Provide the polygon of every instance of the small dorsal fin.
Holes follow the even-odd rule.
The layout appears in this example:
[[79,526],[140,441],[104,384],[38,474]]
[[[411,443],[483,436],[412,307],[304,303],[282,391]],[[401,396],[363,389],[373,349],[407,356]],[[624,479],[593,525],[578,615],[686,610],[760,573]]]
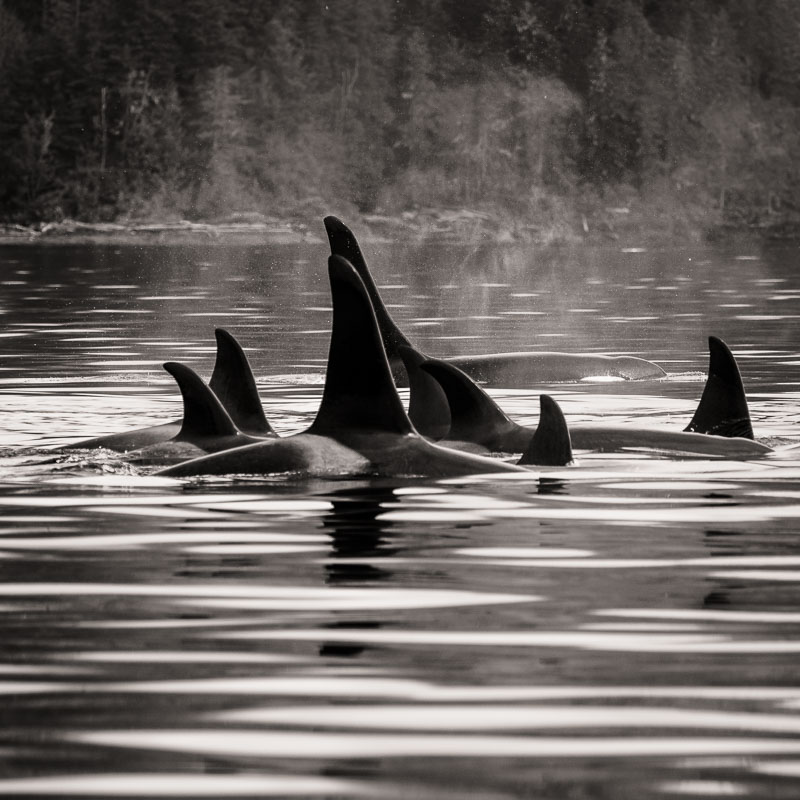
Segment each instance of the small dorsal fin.
[[448,439],[472,442],[494,449],[507,449],[498,443],[498,439],[519,428],[502,410],[486,392],[461,370],[450,363],[437,359],[428,359],[419,366],[434,377],[443,389],[449,405],[451,421]]
[[324,222],[331,249],[332,255],[338,255],[350,262],[363,282],[372,304],[388,359],[399,358],[399,346],[413,347],[396,324],[383,303],[375,283],[370,273],[355,236],[349,228],[335,216],[326,216]]
[[324,435],[340,440],[349,433],[364,432],[390,432],[400,434],[414,433],[414,428],[406,413],[394,384],[371,303],[364,284],[352,265],[341,256],[333,255],[328,260],[332,297],[333,321],[326,377],[322,400],[316,419],[309,429],[309,433]]
[[411,347],[401,346],[399,352],[409,379],[410,395],[408,414],[416,430],[423,435],[435,440],[445,438],[449,433],[451,421],[448,399],[440,383],[428,372],[420,368],[421,364],[427,361],[427,357]]
[[547,395],[540,395],[540,414],[538,426],[532,439],[518,463],[518,465],[564,466],[572,462],[573,457],[569,430],[561,408],[553,398]]
[[273,436],[277,435],[266,419],[250,364],[239,342],[226,330],[217,327],[215,331],[217,346],[216,360],[209,385],[231,417],[238,429],[246,433],[258,436]]
[[720,338],[709,336],[709,367],[708,376],[700,402],[686,431],[730,437],[754,438],[751,420],[741,375],[734,357],[727,345]]
[[165,370],[175,378],[183,397],[183,420],[180,432],[173,438],[177,441],[192,441],[209,437],[235,435],[238,430],[215,394],[190,367],[177,362],[168,362],[163,365]]

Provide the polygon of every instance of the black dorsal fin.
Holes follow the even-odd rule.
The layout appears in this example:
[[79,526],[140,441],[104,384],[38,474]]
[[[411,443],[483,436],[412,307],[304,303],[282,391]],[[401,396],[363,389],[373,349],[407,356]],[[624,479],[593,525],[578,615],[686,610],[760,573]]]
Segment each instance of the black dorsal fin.
[[332,331],[323,397],[317,417],[307,432],[327,436],[340,440],[349,433],[372,432],[413,433],[414,429],[408,417],[395,387],[370,300],[364,284],[352,265],[342,257],[333,254],[328,261],[332,296],[333,316]]
[[451,420],[448,399],[440,383],[428,372],[420,368],[421,364],[428,360],[426,356],[411,347],[401,346],[399,352],[409,379],[410,395],[408,414],[416,430],[423,435],[436,440],[444,438],[449,434]]
[[174,437],[176,441],[192,441],[210,437],[235,435],[237,430],[231,418],[214,393],[190,367],[177,362],[168,362],[163,365],[165,370],[175,378],[183,397],[183,420],[180,432]]
[[518,463],[518,465],[564,466],[572,462],[573,458],[570,436],[566,420],[560,407],[553,398],[547,395],[540,395],[540,414],[538,426],[532,439]]
[[364,284],[373,307],[387,356],[391,359],[400,357],[399,346],[413,347],[394,321],[384,304],[369,270],[355,236],[349,228],[335,216],[328,216],[323,219],[332,254],[340,256],[352,264]]
[[257,436],[275,436],[276,434],[266,419],[250,364],[239,342],[226,330],[217,327],[215,331],[217,346],[216,360],[209,385],[227,411],[239,430]]
[[754,438],[753,430],[742,380],[736,360],[727,345],[720,338],[709,336],[709,365],[708,376],[700,402],[690,423],[685,430],[688,431],[730,437]]
[[428,359],[419,366],[437,380],[446,395],[450,411],[451,422],[448,438],[452,440],[472,442],[483,445],[491,449],[504,450],[515,448],[506,446],[503,441],[510,432],[516,431],[520,427],[510,419],[486,392],[461,370],[450,363],[437,359]]

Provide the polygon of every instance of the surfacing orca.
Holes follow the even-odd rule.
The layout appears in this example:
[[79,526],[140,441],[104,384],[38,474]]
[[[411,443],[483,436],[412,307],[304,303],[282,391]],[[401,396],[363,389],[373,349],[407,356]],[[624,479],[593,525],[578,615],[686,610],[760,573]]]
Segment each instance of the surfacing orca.
[[691,421],[684,431],[712,434],[720,436],[753,439],[754,435],[744,388],[737,362],[727,345],[720,338],[709,336],[709,361],[708,376],[700,402]]
[[240,432],[217,396],[190,367],[176,362],[168,362],[163,365],[165,370],[175,378],[181,392],[183,403],[183,416],[180,428],[176,435],[168,440],[147,445],[128,453],[131,460],[150,463],[175,462],[246,445],[258,441],[263,441],[263,437],[256,437]]
[[[693,422],[695,431],[672,431],[659,428],[622,424],[583,423],[570,425],[569,432],[574,448],[607,452],[631,448],[643,448],[661,451],[732,458],[752,458],[772,452],[770,447],[741,436],[712,435],[706,431],[745,430],[749,424],[749,414],[740,375],[732,355],[726,345],[715,337],[709,337],[711,364],[708,376],[713,390],[704,392]],[[524,452],[534,435],[534,431],[511,420],[485,391],[468,376],[451,363],[434,359],[422,360],[419,355],[404,348],[400,351],[412,376],[412,394],[418,384],[427,379],[416,373],[421,372],[436,379],[447,398],[450,427],[443,443],[475,443],[491,452]],[[430,403],[419,420],[411,416],[422,432],[441,430],[442,423],[435,405]]]
[[333,321],[326,376],[321,403],[315,420],[305,432],[284,438],[267,440],[232,450],[199,458],[162,470],[158,474],[176,477],[241,473],[258,474],[293,473],[302,477],[363,475],[393,477],[405,476],[446,477],[480,473],[521,472],[525,468],[495,459],[456,451],[433,444],[418,434],[405,411],[393,380],[370,299],[362,280],[348,260],[333,254],[328,262],[333,308]]
[[[494,452],[523,452],[519,465],[563,466],[573,462],[570,433],[561,408],[553,398],[547,395],[540,395],[540,417],[535,431],[518,425],[501,412],[502,417],[496,413],[499,409],[484,390],[451,363],[428,359],[412,348],[401,346],[399,350],[409,377],[410,389],[409,416],[418,432],[451,448],[482,454]],[[451,371],[466,378],[463,384],[459,381],[454,390],[449,394],[445,391],[446,379],[441,383],[426,369],[420,368],[426,364],[447,364]],[[451,394],[453,405],[452,414],[450,407]]]
[[[217,350],[215,363],[209,385],[231,417],[239,432],[258,437],[273,437],[277,435],[265,417],[250,364],[238,341],[226,330],[219,328],[215,330]],[[69,445],[63,449],[84,449],[103,448],[120,452],[127,452],[170,440],[181,432],[182,420],[175,420],[170,422],[88,439]]]
[[557,402],[551,397],[547,395],[540,395],[540,411],[538,425],[533,435],[524,449],[518,464],[528,466],[564,466],[573,463],[573,457],[570,433],[563,413]]
[[[465,372],[476,381],[492,386],[528,388],[535,383],[575,381],[591,377],[607,376],[631,380],[661,378],[667,373],[657,365],[639,357],[530,351],[453,357],[446,360]],[[344,223],[334,216],[326,216],[324,222],[332,253],[343,257],[352,263],[365,284],[374,308],[389,362],[398,385],[407,385],[399,347],[412,345],[396,324],[383,303],[354,234]]]

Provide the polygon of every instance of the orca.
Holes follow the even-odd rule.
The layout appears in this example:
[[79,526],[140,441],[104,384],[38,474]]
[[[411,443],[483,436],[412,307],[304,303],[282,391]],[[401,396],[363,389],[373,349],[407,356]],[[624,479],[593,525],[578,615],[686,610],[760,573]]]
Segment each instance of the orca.
[[433,440],[442,440],[445,445],[454,449],[481,454],[496,452],[523,452],[522,458],[517,463],[521,465],[564,466],[573,462],[570,434],[562,411],[555,400],[547,395],[540,395],[540,415],[536,431],[519,426],[503,414],[502,418],[496,414],[497,407],[488,395],[469,378],[452,393],[453,410],[451,414],[449,397],[442,385],[428,370],[420,368],[427,363],[447,363],[452,370],[459,371],[451,363],[428,359],[412,348],[400,346],[399,351],[409,377],[410,389],[409,416],[418,432]]
[[[629,380],[653,379],[665,377],[666,372],[657,364],[638,357],[532,351],[461,356],[446,359],[475,380],[490,386],[529,388],[534,383],[546,383],[576,381],[591,377],[612,377]],[[367,266],[356,238],[350,229],[335,216],[326,216],[324,222],[332,253],[343,257],[352,263],[365,285],[373,305],[392,372],[398,385],[408,385],[399,350],[400,346],[413,347],[394,321],[385,306]]]
[[[217,327],[215,334],[217,350],[215,363],[209,385],[231,417],[239,432],[258,437],[273,437],[277,436],[264,415],[251,367],[245,354],[237,340],[226,330]],[[181,431],[182,420],[174,421],[80,441],[61,449],[86,449],[103,448],[120,452],[127,452],[140,449],[147,446],[171,440]]]
[[243,446],[264,439],[246,434],[239,430],[217,396],[189,366],[176,362],[167,362],[162,366],[175,379],[181,392],[183,403],[183,416],[180,428],[176,435],[168,440],[150,444],[134,450],[128,454],[131,461],[153,463],[176,462],[207,454]]
[[565,466],[573,463],[573,457],[570,432],[563,413],[557,402],[551,396],[542,394],[540,398],[540,411],[538,425],[533,435],[524,450],[518,464],[526,466]]
[[[712,432],[744,432],[749,425],[749,413],[740,374],[730,351],[724,343],[715,337],[709,337],[711,391],[706,389],[693,419],[694,431],[678,431],[624,424],[585,423],[569,425],[572,446],[578,449],[612,452],[630,448],[643,448],[661,451],[733,458],[753,458],[772,452],[771,448],[744,436],[721,436]],[[412,378],[412,390],[423,380],[417,373],[422,372],[438,381],[447,399],[450,428],[442,443],[451,444],[467,442],[491,452],[517,453],[525,451],[534,435],[534,431],[511,420],[485,391],[466,374],[451,363],[435,359],[423,360],[420,355],[403,348],[401,352]],[[431,402],[419,420],[412,416],[412,420],[424,431],[442,430],[441,409]]]
[[449,477],[479,473],[524,472],[525,468],[496,459],[460,452],[431,443],[416,431],[405,410],[394,383],[371,302],[363,281],[349,262],[339,255],[331,255],[328,264],[333,310],[333,320],[326,375],[320,407],[314,421],[306,431],[289,437],[266,440],[239,448],[194,459],[159,471],[159,475],[178,477],[201,475],[292,473],[300,477],[353,476],[398,477],[402,476]]
[[711,434],[721,436],[754,439],[754,435],[743,383],[737,362],[727,345],[720,338],[709,336],[709,361],[708,376],[700,402],[691,421],[684,431]]

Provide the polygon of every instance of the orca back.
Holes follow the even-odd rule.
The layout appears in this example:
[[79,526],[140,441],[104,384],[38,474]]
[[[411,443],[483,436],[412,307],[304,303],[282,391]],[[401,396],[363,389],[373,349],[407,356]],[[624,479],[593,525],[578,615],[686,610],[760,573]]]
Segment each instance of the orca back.
[[399,346],[413,347],[409,341],[401,331],[384,305],[355,236],[349,228],[335,216],[326,216],[324,222],[332,254],[340,256],[351,264],[363,282],[374,310],[386,353],[389,359],[399,358]]
[[740,372],[735,359],[727,345],[720,338],[709,336],[709,365],[708,376],[700,402],[691,421],[684,431],[710,434],[728,437],[739,437],[753,439],[754,435],[744,388]]
[[[421,364],[421,368],[433,376],[440,385],[447,398],[451,420],[448,438],[455,441],[472,442],[483,445],[492,450],[521,451],[530,439],[530,433],[509,418],[487,393],[459,368],[450,363],[437,359],[429,359]],[[514,440],[521,436],[524,442],[521,446]]]
[[277,435],[266,419],[250,364],[239,342],[226,330],[217,327],[215,334],[217,345],[217,355],[209,386],[229,414],[237,428],[243,432],[257,436],[273,436]]
[[538,426],[528,446],[518,462],[518,465],[563,466],[573,462],[573,457],[569,430],[561,408],[553,398],[547,395],[540,395],[540,413]]
[[448,436],[451,425],[451,417],[447,395],[438,381],[428,372],[420,368],[429,359],[421,353],[410,347],[400,346],[399,353],[409,379],[410,395],[408,414],[416,430],[424,436],[436,440],[442,439]]
[[190,367],[177,362],[166,362],[163,367],[176,381],[183,397],[183,420],[179,433],[174,437],[174,441],[197,442],[216,437],[236,436],[238,432],[230,416],[214,393]]
[[328,260],[333,310],[333,321],[326,376],[320,409],[308,433],[330,437],[341,441],[351,434],[374,432],[403,434],[416,433],[406,413],[394,383],[371,302],[363,281],[349,262],[339,255],[331,255]]

